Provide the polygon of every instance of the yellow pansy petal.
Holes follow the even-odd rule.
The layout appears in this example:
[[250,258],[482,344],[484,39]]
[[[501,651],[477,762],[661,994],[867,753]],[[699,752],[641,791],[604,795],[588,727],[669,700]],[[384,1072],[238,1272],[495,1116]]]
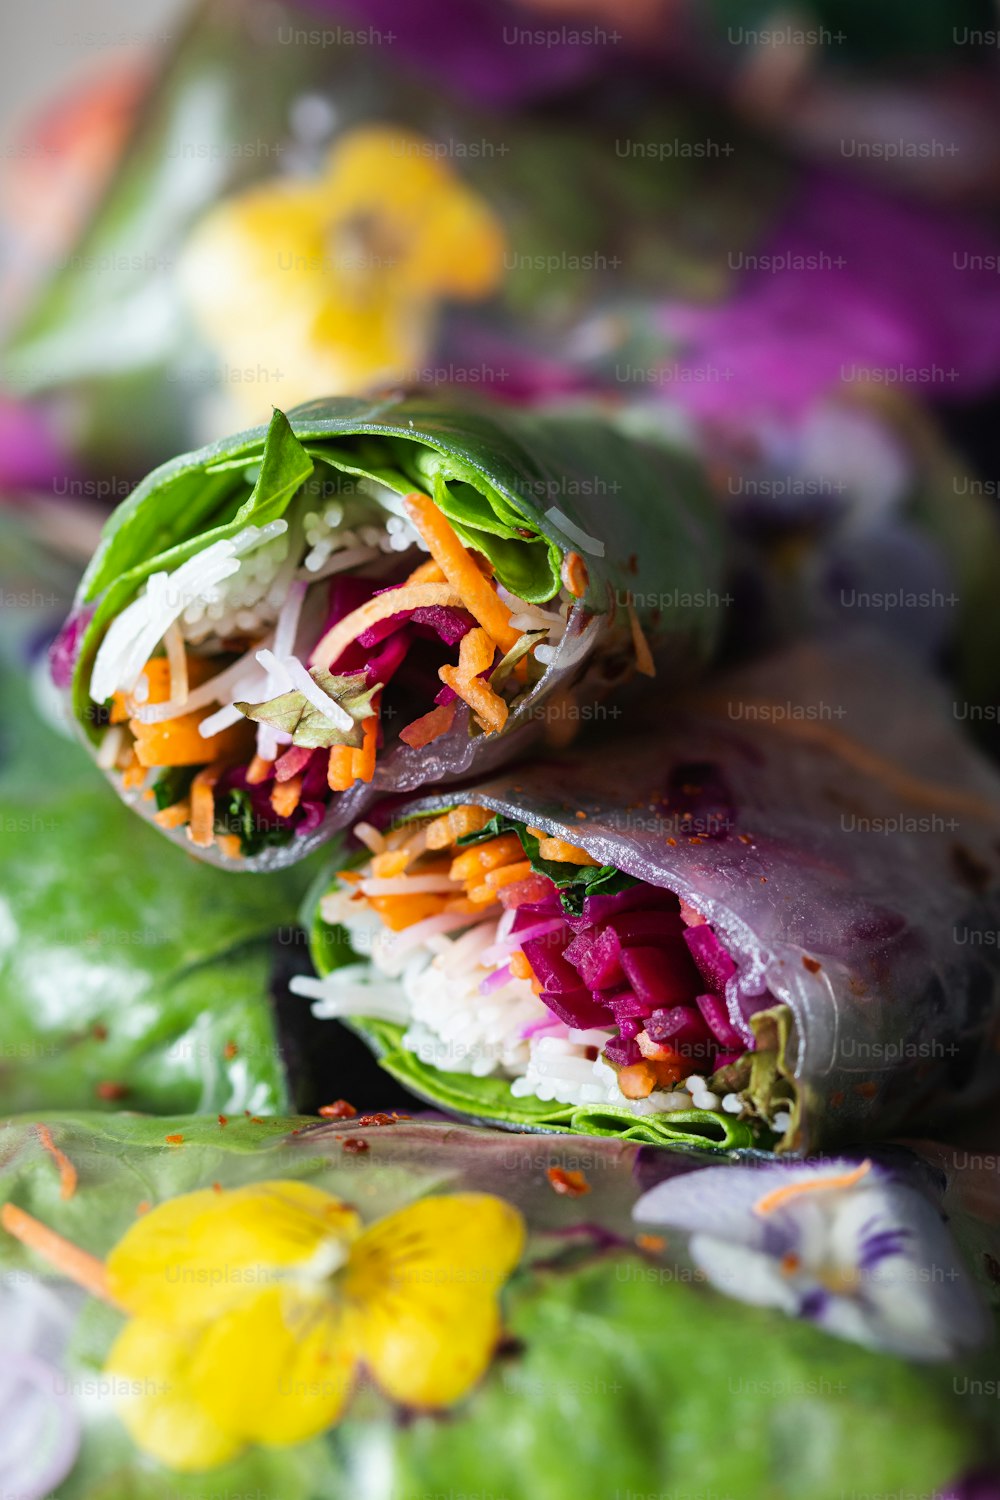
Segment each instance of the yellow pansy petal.
[[196,1472],[213,1468],[237,1456],[246,1444],[239,1435],[223,1429],[192,1393],[188,1379],[193,1343],[174,1331],[138,1317],[127,1324],[111,1349],[104,1372],[114,1380],[119,1414],[134,1442],[145,1452],[177,1472]]
[[203,1410],[225,1430],[240,1430],[248,1441],[278,1445],[298,1443],[321,1433],[339,1418],[352,1388],[356,1359],[346,1341],[343,1318],[336,1304],[321,1291],[303,1297],[290,1288],[275,1288],[261,1293],[247,1304],[226,1314],[204,1332],[192,1367],[191,1382]]
[[502,278],[505,239],[500,224],[484,202],[471,192],[450,185],[433,203],[433,212],[422,235],[412,245],[408,265],[408,280],[447,297],[473,300],[485,297],[495,290]]
[[202,1191],[167,1201],[136,1222],[110,1254],[107,1261],[109,1288],[113,1297],[128,1310],[165,1323],[190,1326],[204,1321],[245,1300],[288,1268],[304,1266],[330,1245],[346,1245],[358,1235],[359,1217],[338,1199],[307,1183],[275,1180],[224,1192]]
[[383,1389],[401,1403],[425,1406],[449,1405],[467,1392],[485,1372],[500,1331],[497,1293],[521,1256],[525,1232],[520,1215],[504,1201],[487,1194],[457,1194],[424,1199],[378,1222],[356,1242],[342,1280],[362,1357]]

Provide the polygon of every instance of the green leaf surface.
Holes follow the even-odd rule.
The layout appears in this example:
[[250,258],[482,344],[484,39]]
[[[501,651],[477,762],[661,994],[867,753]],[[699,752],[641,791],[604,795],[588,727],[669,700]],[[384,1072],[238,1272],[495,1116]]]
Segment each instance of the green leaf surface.
[[305,748],[328,748],[335,745],[360,747],[363,736],[362,726],[365,719],[373,717],[374,713],[371,703],[374,694],[383,690],[380,682],[368,688],[357,675],[335,675],[322,668],[314,668],[309,671],[317,686],[350,715],[354,722],[352,729],[344,729],[335,724],[300,691],[289,691],[261,705],[239,702],[234,705],[247,717],[258,722],[262,722],[291,735],[293,744]]
[[[75,1474],[56,1493],[57,1500],[241,1500],[326,1500],[354,1494],[392,1500],[438,1494],[554,1500],[653,1494],[725,1496],[737,1500],[838,1500],[843,1493],[940,1493],[995,1451],[988,1410],[961,1395],[961,1372],[983,1373],[984,1364],[912,1366],[715,1292],[677,1246],[638,1255],[631,1244],[639,1152],[617,1141],[576,1143],[417,1122],[308,1128],[306,1120],[263,1121],[78,1115],[48,1117],[53,1138],[79,1170],[79,1189],[68,1201],[60,1197],[59,1176],[31,1121],[13,1121],[0,1131],[0,1201],[12,1201],[99,1257],[135,1222],[136,1207],[217,1182],[224,1188],[277,1177],[305,1178],[356,1205],[368,1222],[432,1192],[473,1190],[497,1193],[518,1205],[529,1229],[525,1258],[502,1296],[507,1339],[483,1381],[448,1415],[400,1414],[375,1388],[360,1390],[340,1426],[324,1437],[292,1449],[252,1449],[236,1462],[191,1479],[176,1477],[134,1451],[108,1401],[85,1403],[86,1441]],[[121,1318],[111,1309],[90,1305],[77,1324],[68,1359],[73,1390],[96,1380]],[[590,1190],[581,1200],[555,1194],[549,1174],[554,1167],[583,1171]],[[36,1263],[15,1241],[0,1234],[0,1268],[15,1275]],[[342,1150],[346,1131],[366,1139],[364,1154]]]
[[272,1112],[287,1107],[288,1096],[270,1001],[272,965],[270,935],[283,926],[291,932],[307,874],[290,872],[253,878],[216,870],[166,844],[156,831],[140,824],[97,779],[92,787],[43,802],[0,803],[7,878],[0,910],[0,1001],[4,1019],[0,1050],[0,1081],[7,1110],[99,1105],[101,1086],[110,1086],[109,1108],[127,1105],[152,1111],[243,1109]]

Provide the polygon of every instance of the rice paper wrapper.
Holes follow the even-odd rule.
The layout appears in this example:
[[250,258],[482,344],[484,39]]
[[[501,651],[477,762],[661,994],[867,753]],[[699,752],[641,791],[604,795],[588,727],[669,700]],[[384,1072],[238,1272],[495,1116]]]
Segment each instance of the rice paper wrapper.
[[[119,1416],[130,1393],[104,1367],[126,1318],[48,1271],[43,1260],[0,1230],[6,1330],[0,1429],[6,1436],[31,1417],[38,1437],[33,1449],[5,1446],[12,1486],[24,1500],[153,1500],[253,1494],[261,1500],[315,1500],[346,1492],[380,1500],[400,1495],[496,1493],[518,1500],[569,1500],[581,1494],[670,1493],[832,1500],[859,1483],[872,1493],[975,1494],[971,1476],[984,1476],[996,1454],[987,1401],[969,1395],[989,1369],[991,1322],[982,1270],[964,1257],[965,1235],[997,1232],[958,1213],[947,1232],[940,1223],[941,1177],[907,1152],[869,1168],[907,1202],[915,1254],[941,1271],[948,1311],[962,1331],[944,1357],[906,1359],[811,1326],[809,1319],[754,1305],[712,1283],[681,1235],[654,1233],[643,1215],[659,1211],[653,1196],[673,1193],[735,1235],[735,1219],[720,1207],[718,1173],[733,1202],[771,1185],[775,1169],[733,1164],[698,1172],[693,1157],[611,1141],[527,1137],[387,1116],[335,1122],[66,1115],[13,1119],[0,1134],[0,1201],[14,1205],[101,1259],[141,1215],[182,1194],[278,1181],[311,1185],[357,1208],[367,1227],[432,1195],[490,1193],[523,1216],[527,1236],[519,1263],[501,1293],[502,1330],[483,1378],[445,1412],[402,1410],[368,1377],[359,1383],[335,1427],[291,1446],[256,1446],[204,1473],[178,1474],[136,1447]],[[454,1245],[436,1242],[421,1268],[444,1308],[454,1284]],[[224,1262],[187,1261],[183,1243],[171,1263],[176,1278],[220,1272],[230,1310],[235,1296]],[[42,1125],[79,1175],[72,1197],[62,1196],[60,1173],[39,1132]],[[174,1373],[152,1367],[144,1389],[169,1396]],[[393,1286],[399,1312],[419,1295],[405,1278]],[[263,1342],[254,1357],[262,1382],[274,1377]]]
[[[495,769],[539,742],[551,727],[566,731],[565,695],[573,691],[578,723],[594,711],[588,706],[635,682],[638,660],[634,632],[637,621],[655,662],[657,690],[695,676],[714,650],[725,606],[726,541],[718,512],[697,467],[683,451],[662,443],[628,438],[605,415],[587,405],[531,414],[476,402],[458,405],[431,397],[390,395],[373,401],[338,398],[314,402],[256,428],[176,459],[154,471],[112,515],[52,656],[53,676],[68,692],[68,712],[95,756],[102,737],[89,690],[95,657],[109,627],[155,573],[178,568],[207,544],[234,537],[246,527],[280,520],[303,487],[338,472],[354,483],[369,476],[399,492],[427,489],[469,546],[486,551],[513,592],[537,603],[560,593],[560,561],[575,550],[585,560],[586,584],[543,679],[516,700],[502,732],[486,736],[470,727],[469,709],[460,702],[451,730],[420,750],[398,742],[379,757],[373,780],[335,795],[310,830],[238,861],[241,870],[270,870],[295,862],[359,819],[374,799]],[[142,816],[153,819],[157,807],[144,784],[122,794]],[[193,851],[212,862],[234,865],[215,845]],[[183,827],[168,834],[191,852]]]
[[[707,918],[738,965],[726,989],[730,1020],[746,1034],[754,1013],[758,1053],[770,1053],[776,1077],[793,1083],[798,1103],[780,1150],[799,1153],[891,1131],[908,1122],[942,1122],[990,1098],[1000,1082],[997,1037],[1000,996],[998,848],[1000,785],[993,770],[960,735],[946,688],[881,639],[862,633],[835,643],[809,643],[698,690],[630,740],[606,740],[462,789],[461,797],[566,838],[599,860],[676,893]],[[449,1109],[521,1128],[568,1128],[662,1142],[687,1138],[706,1145],[704,1124],[512,1097],[508,1083],[428,1068],[401,1047],[401,1027],[358,1020],[390,1070],[421,1094]],[[445,793],[392,810],[395,818],[455,802]],[[330,968],[329,928],[313,928],[319,971]],[[716,1145],[749,1144],[730,1116]]]

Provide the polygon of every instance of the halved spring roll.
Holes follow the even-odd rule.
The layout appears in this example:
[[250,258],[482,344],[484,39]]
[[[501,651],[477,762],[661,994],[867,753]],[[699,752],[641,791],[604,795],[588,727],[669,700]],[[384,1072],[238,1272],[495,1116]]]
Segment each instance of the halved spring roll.
[[716,511],[694,467],[673,449],[627,438],[595,413],[530,415],[394,397],[373,405],[346,399],[317,403],[156,470],[114,514],[53,655],[54,674],[72,693],[72,713],[100,764],[137,808],[207,858],[258,868],[291,862],[355,819],[378,793],[408,791],[500,765],[545,733],[565,741],[606,695],[639,673],[673,682],[698,670],[711,651],[721,615],[724,557]]
[[1000,800],[996,776],[962,740],[938,688],[878,641],[864,639],[825,650],[805,646],[683,705],[641,738],[568,753],[445,798],[395,808],[388,827],[355,829],[366,848],[341,868],[320,900],[312,937],[318,978],[295,981],[321,1016],[347,1018],[370,1040],[388,1069],[424,1097],[457,1112],[522,1128],[567,1128],[646,1140],[806,1151],[920,1122],[938,1123],[985,1099],[1000,1083],[995,1037],[1000,1011]]

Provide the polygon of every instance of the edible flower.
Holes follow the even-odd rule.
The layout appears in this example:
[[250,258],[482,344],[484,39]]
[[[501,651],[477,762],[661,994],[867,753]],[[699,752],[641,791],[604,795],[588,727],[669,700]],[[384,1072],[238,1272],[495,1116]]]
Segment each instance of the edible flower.
[[339,1421],[363,1367],[390,1399],[410,1407],[441,1408],[461,1400],[484,1374],[500,1334],[499,1291],[520,1257],[524,1234],[520,1214],[496,1196],[468,1193],[426,1197],[364,1228],[354,1208],[312,1184],[278,1179],[229,1190],[202,1189],[167,1200],[133,1223],[102,1266],[18,1209],[4,1210],[3,1225],[69,1275],[75,1275],[129,1315],[107,1358],[106,1370],[123,1392],[121,1417],[137,1445],[171,1469],[190,1473],[232,1461],[250,1444],[289,1445],[308,1440]]
[[982,1342],[984,1321],[979,1302],[950,1235],[933,1205],[916,1189],[868,1160],[859,1163],[837,1158],[817,1164],[706,1168],[664,1182],[645,1193],[633,1213],[643,1223],[688,1231],[690,1256],[714,1287],[741,1301],[778,1309],[816,1324],[827,1332],[877,1350],[917,1360],[945,1360]]
[[[309,180],[282,178],[266,181],[221,202],[194,228],[182,258],[180,274],[185,296],[207,339],[234,365],[265,369],[281,382],[282,401],[291,405],[314,397],[316,392],[352,393],[378,382],[412,378],[431,354],[438,306],[444,300],[475,301],[489,296],[498,286],[503,270],[504,233],[488,204],[458,178],[432,141],[385,123],[354,128],[335,141],[320,177]],[[233,401],[243,398],[247,417],[260,418],[260,389],[253,383],[234,386]]]

